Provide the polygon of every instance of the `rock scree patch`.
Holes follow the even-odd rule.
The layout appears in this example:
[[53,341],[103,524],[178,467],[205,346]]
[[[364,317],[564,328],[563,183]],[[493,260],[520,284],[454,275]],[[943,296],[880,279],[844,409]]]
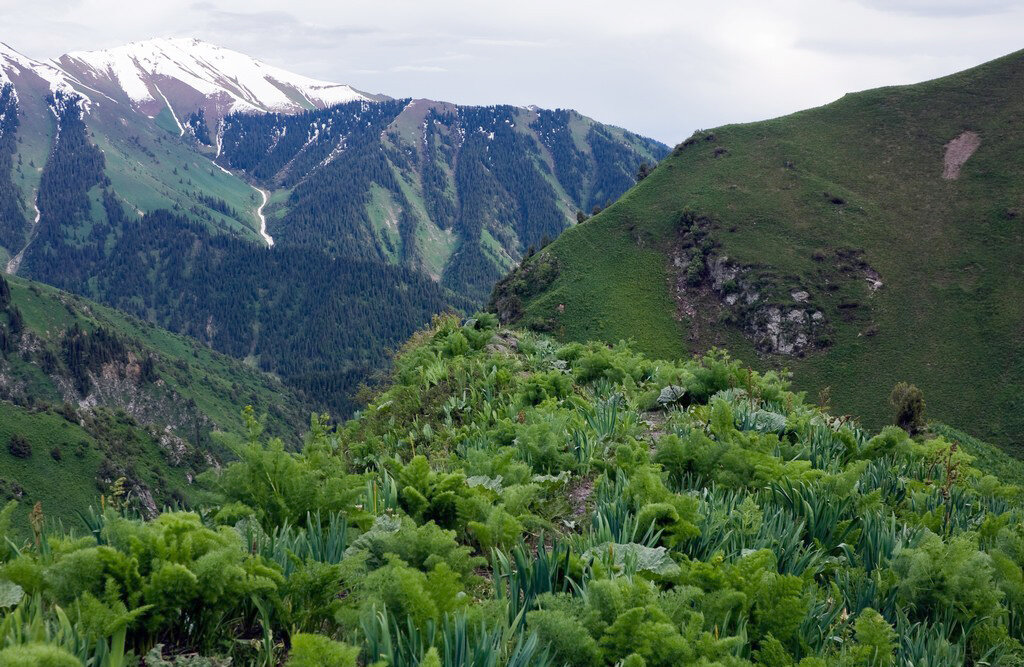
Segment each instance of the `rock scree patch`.
[[965,131],[957,137],[946,144],[945,150],[943,178],[947,180],[956,180],[959,176],[961,168],[979,147],[981,143],[980,135],[972,131]]

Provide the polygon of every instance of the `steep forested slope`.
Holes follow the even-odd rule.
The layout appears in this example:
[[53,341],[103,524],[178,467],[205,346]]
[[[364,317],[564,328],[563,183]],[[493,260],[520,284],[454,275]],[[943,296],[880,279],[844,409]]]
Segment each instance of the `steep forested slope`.
[[675,356],[723,345],[756,366],[793,368],[802,387],[816,392],[829,386],[833,405],[877,425],[885,419],[887,390],[897,381],[910,380],[923,389],[931,416],[1008,447],[1019,447],[1024,415],[1019,391],[1024,384],[1024,168],[1019,157],[1024,149],[1024,55],[1016,53],[963,73],[926,83],[854,93],[823,107],[764,122],[721,127],[690,138],[615,206],[560,238],[497,289],[493,303],[502,315],[571,339],[635,339],[641,350]]
[[151,514],[164,504],[184,502],[192,497],[190,482],[195,475],[231,455],[228,449],[214,438],[214,433],[237,433],[244,425],[240,410],[247,404],[268,415],[266,427],[294,445],[307,424],[308,412],[280,381],[185,338],[51,287],[14,277],[0,278],[0,494],[30,503],[40,499],[52,504],[48,510],[63,520],[78,523],[76,513],[123,476],[124,486]]
[[[6,248],[19,247],[23,242],[26,220],[19,191],[13,180],[15,155],[17,150],[17,138],[16,134],[19,122],[15,92],[12,84],[0,85],[0,224],[0,246]],[[6,261],[5,257],[0,253],[0,261]]]
[[474,107],[408,99],[374,103],[356,102],[299,114],[234,114],[224,120],[218,159],[227,166],[244,171],[267,189],[286,191],[268,226],[277,243],[327,249],[336,256],[369,256],[417,268],[442,279],[443,285],[479,301],[488,293],[493,282],[531,247],[539,247],[575,222],[578,211],[609,204],[633,184],[640,165],[655,163],[668,152],[665,146],[620,129],[602,125],[571,111],[500,106]]
[[[877,667],[883,665],[1015,665],[1024,659],[1024,530],[1019,473],[992,476],[972,465],[976,443],[926,435],[913,439],[894,426],[872,434],[807,402],[775,373],[759,374],[718,353],[687,361],[654,361],[620,345],[567,343],[496,327],[496,318],[489,314],[464,322],[446,317],[408,343],[396,362],[392,384],[355,420],[334,429],[317,419],[303,452],[290,454],[251,423],[239,460],[202,478],[212,495],[201,513],[170,511],[147,523],[131,517],[135,501],[117,494],[106,512],[91,514],[88,535],[79,538],[46,523],[45,504],[32,513],[33,538],[0,548],[0,664],[127,663],[144,654],[149,665],[388,665],[399,667],[533,666]],[[24,626],[60,629],[48,633],[23,631]]]
[[[335,258],[316,248],[279,247],[269,250],[226,235],[210,235],[203,227],[164,211],[120,222],[118,232],[86,246],[88,250],[70,255],[56,253],[38,265],[38,273],[48,282],[92,296],[129,313],[194,338],[223,353],[253,361],[264,370],[275,373],[307,399],[339,415],[352,410],[351,396],[361,382],[388,365],[388,352],[435,314],[448,309],[466,309],[471,303],[451,293],[417,271],[367,259]],[[69,257],[74,258],[73,270],[64,269]],[[121,211],[115,203],[110,211]]]

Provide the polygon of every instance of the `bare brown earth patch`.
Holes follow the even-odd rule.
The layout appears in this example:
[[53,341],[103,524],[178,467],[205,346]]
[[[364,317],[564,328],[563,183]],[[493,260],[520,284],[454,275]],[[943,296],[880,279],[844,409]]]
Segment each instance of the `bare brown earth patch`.
[[583,478],[569,490],[569,500],[574,517],[581,517],[586,513],[588,502],[594,490],[594,479],[589,477]]
[[664,426],[667,420],[667,416],[666,412],[660,410],[658,411],[649,411],[641,414],[641,422],[646,428],[645,438],[649,440],[652,450],[657,442],[666,433]]
[[958,178],[962,167],[978,148],[982,142],[979,135],[972,131],[964,131],[961,135],[947,143],[945,152],[943,178],[947,180],[954,180]]

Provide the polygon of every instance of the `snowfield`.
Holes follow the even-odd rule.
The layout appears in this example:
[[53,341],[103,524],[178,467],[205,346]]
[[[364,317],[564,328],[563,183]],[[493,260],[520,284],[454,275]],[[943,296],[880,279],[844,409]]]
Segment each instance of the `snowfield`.
[[73,84],[77,82],[65,72],[52,64],[34,60],[22,54],[5,43],[0,42],[0,85],[15,83],[12,77],[17,78],[27,73],[33,74],[47,82],[52,93],[61,92],[80,95],[88,103],[88,97],[76,89]]
[[104,80],[114,84],[136,105],[156,101],[163,97],[156,85],[168,79],[180,82],[209,98],[227,96],[230,111],[298,112],[307,107],[323,107],[356,100],[371,101],[370,97],[348,86],[309,78],[264,63],[241,53],[196,39],[184,38],[164,38],[131,43],[107,50],[70,52],[57,61],[62,69],[74,71],[85,84],[96,85]]

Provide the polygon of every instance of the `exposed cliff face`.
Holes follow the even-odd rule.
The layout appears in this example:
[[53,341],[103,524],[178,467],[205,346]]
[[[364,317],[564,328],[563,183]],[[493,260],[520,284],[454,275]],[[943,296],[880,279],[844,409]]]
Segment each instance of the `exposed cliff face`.
[[758,271],[757,267],[740,265],[723,255],[711,235],[712,222],[709,218],[685,213],[682,217],[679,239],[671,254],[672,292],[677,305],[677,315],[691,323],[691,340],[699,343],[707,333],[702,325],[722,321],[738,326],[759,352],[766,354],[789,356],[803,356],[827,340],[823,336],[829,327],[824,311],[816,304],[810,289],[802,286],[787,291],[772,277]]
[[[294,445],[306,412],[278,381],[232,359],[217,355],[202,345],[91,302],[21,278],[0,275],[0,498],[22,498],[26,502],[39,500],[70,526],[79,520],[61,502],[72,496],[93,504],[101,494],[148,517],[154,515],[158,507],[190,503],[194,476],[219,464],[228,452],[211,434],[215,431],[241,432],[240,406],[252,405],[258,414],[267,414],[268,429]],[[28,465],[6,447],[12,433],[30,444]]]
[[144,361],[134,351],[128,351],[123,358],[115,359],[101,365],[97,372],[87,372],[88,388],[86,392],[79,391],[73,379],[67,375],[55,374],[50,377],[61,391],[64,401],[86,410],[101,406],[122,410],[140,423],[163,425],[171,429],[188,429],[193,431],[198,427],[206,430],[214,426],[208,417],[200,413],[194,404],[170,387],[163,379],[158,377],[147,379],[144,375],[143,367]]

